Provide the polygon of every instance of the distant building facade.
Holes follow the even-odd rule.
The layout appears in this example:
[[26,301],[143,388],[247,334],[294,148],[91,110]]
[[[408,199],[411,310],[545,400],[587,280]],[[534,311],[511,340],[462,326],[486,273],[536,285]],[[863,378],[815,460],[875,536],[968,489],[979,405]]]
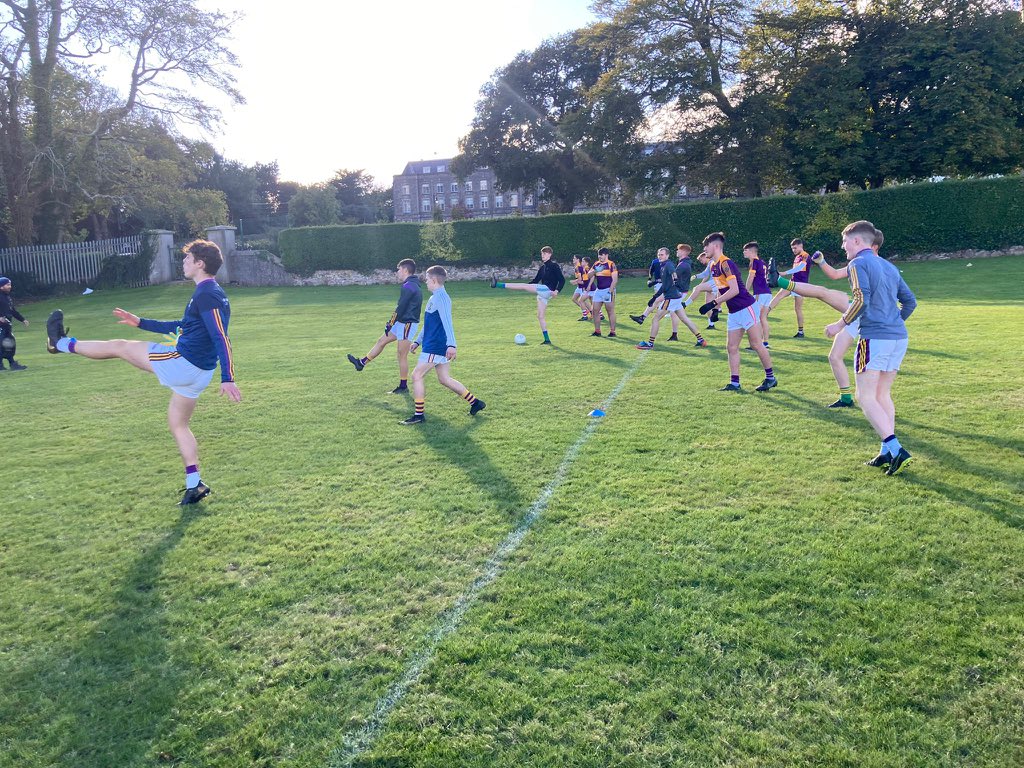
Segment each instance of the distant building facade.
[[[478,168],[469,177],[460,180],[450,170],[451,158],[407,162],[402,174],[393,176],[394,221],[399,222],[428,222],[435,219],[435,209],[443,220],[451,220],[453,209],[459,208],[463,218],[498,218],[512,215],[535,216],[546,210],[539,204],[543,186],[509,192],[496,189],[497,179],[493,170],[487,167]],[[717,198],[716,194],[706,188],[695,188],[682,184],[675,188],[675,193],[654,199],[638,200],[633,204],[652,204],[656,202],[680,202]],[[605,202],[578,202],[575,212],[602,211],[624,208],[623,201],[611,202],[619,197],[616,188],[608,191]],[[646,156],[658,151],[658,145],[649,145],[644,152]]]
[[450,171],[451,158],[408,162],[402,174],[393,176],[393,194],[394,218],[396,222],[425,222],[434,220],[436,209],[444,220],[451,220],[453,209],[458,208],[465,218],[493,218],[514,215],[535,216],[538,212],[538,194],[536,189],[521,189],[514,191],[500,191],[496,188],[497,180],[494,171],[487,167],[479,168],[463,180],[458,178]]

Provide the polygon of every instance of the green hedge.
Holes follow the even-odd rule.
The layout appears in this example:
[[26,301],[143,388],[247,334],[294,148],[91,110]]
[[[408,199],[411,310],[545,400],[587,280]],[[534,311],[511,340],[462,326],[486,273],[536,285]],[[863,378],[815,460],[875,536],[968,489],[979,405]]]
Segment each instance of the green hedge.
[[600,245],[608,245],[621,267],[646,267],[658,246],[687,242],[698,248],[706,233],[721,230],[728,236],[727,252],[736,258],[744,241],[758,240],[764,257],[775,256],[785,263],[792,259],[788,241],[800,235],[810,246],[836,256],[840,251],[840,230],[850,221],[867,218],[886,233],[885,254],[895,256],[969,249],[996,249],[1024,243],[1024,176],[1006,178],[917,184],[823,196],[791,196],[655,206],[621,212],[589,213],[421,224],[391,224],[300,228],[281,231],[279,242],[285,268],[304,275],[319,269],[352,269],[365,272],[378,268],[391,268],[402,258],[413,258],[420,262],[472,265],[524,265],[537,258],[541,245],[551,245],[559,261],[568,262],[570,254],[591,252]]

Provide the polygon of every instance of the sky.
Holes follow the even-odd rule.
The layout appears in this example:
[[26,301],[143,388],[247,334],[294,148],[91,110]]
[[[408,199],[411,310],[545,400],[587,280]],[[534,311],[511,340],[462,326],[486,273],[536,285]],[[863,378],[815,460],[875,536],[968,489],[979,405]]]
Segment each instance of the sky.
[[327,181],[339,169],[364,169],[387,188],[408,161],[454,156],[458,140],[468,132],[481,86],[520,51],[532,49],[547,38],[587,25],[596,17],[589,11],[590,0],[518,0],[509,3],[484,0],[457,0],[336,3],[331,0],[291,0],[285,3],[263,0],[202,0],[202,7],[246,14],[235,26],[231,48],[239,58],[238,87],[248,103],[242,106],[219,103],[224,115],[219,134],[204,135],[226,158],[247,164],[278,161],[280,178],[305,184]]

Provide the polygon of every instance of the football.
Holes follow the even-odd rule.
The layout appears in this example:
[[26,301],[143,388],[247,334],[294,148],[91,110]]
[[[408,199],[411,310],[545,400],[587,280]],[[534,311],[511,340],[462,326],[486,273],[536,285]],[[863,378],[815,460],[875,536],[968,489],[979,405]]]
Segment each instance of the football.
[[514,338],[514,342],[519,345],[523,345],[526,344],[526,339],[525,335],[521,334],[516,334]]

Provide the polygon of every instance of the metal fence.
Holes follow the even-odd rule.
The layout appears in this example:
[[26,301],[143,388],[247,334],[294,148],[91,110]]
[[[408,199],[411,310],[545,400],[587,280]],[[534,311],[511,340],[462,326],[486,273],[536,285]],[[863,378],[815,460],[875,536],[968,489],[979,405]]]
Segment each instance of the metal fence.
[[89,283],[99,276],[105,259],[114,256],[137,256],[142,250],[142,237],[138,235],[108,240],[19,247],[0,250],[0,275],[14,273],[30,274],[37,282],[44,284],[80,284]]

